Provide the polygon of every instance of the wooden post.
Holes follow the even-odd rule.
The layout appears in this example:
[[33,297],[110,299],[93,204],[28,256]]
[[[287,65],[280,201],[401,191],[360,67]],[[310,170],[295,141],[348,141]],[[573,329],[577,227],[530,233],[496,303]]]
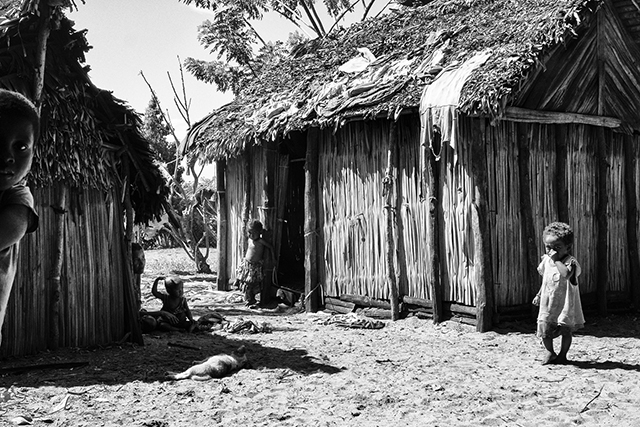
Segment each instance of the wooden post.
[[430,254],[430,258],[428,264],[431,271],[431,277],[428,284],[432,298],[433,322],[438,324],[443,320],[442,305],[442,295],[439,258],[439,231],[438,222],[440,201],[439,192],[439,168],[438,160],[435,153],[440,153],[441,148],[441,136],[440,132],[434,132],[434,138],[430,143],[430,147],[423,146],[424,169],[423,176],[427,178],[426,189],[426,196],[429,206],[428,234],[426,243]]
[[569,212],[569,208],[567,180],[567,162],[568,160],[567,145],[565,138],[567,128],[570,127],[575,129],[576,126],[564,124],[556,124],[558,125],[553,125],[555,129],[556,163],[556,176],[557,198],[557,207],[558,217],[561,222],[570,223]]
[[56,216],[55,252],[54,253],[50,276],[51,293],[49,327],[50,331],[47,348],[51,350],[58,350],[60,332],[59,328],[60,324],[60,307],[61,277],[64,249],[65,222],[67,193],[68,189],[64,182],[59,182],[59,194],[54,206],[52,208]]
[[475,269],[477,286],[476,309],[476,315],[477,321],[476,328],[478,332],[485,332],[491,329],[493,320],[494,298],[491,261],[488,214],[487,199],[488,194],[486,152],[484,138],[479,129],[479,120],[485,119],[474,119],[466,118],[467,123],[472,120],[473,127],[472,132],[467,132],[466,137],[471,146],[472,171],[474,186],[474,199],[471,205],[472,213],[472,225],[474,241]]
[[217,219],[217,252],[218,256],[217,265],[217,289],[223,291],[228,289],[228,284],[229,276],[227,268],[227,243],[228,221],[228,216],[226,194],[226,160],[220,160],[216,162],[216,179],[217,201],[218,218]]
[[636,185],[635,173],[637,165],[636,157],[637,153],[632,144],[637,141],[637,137],[630,136],[624,138],[623,144],[625,164],[625,192],[627,204],[627,243],[629,256],[630,274],[630,296],[633,307],[637,310],[640,306],[640,260],[638,254],[638,230],[637,221],[638,215]]
[[129,158],[124,156],[122,160],[125,179],[124,193],[124,204],[126,221],[125,232],[123,240],[124,246],[123,254],[124,260],[124,301],[125,305],[124,309],[125,323],[128,327],[128,331],[130,334],[130,341],[144,346],[144,342],[139,321],[139,309],[135,292],[134,287],[136,283],[133,272],[133,264],[131,242],[132,244],[134,215],[130,194],[130,182],[131,178]]
[[[275,247],[275,238],[274,234],[276,223],[275,198],[275,183],[278,165],[277,158],[277,143],[271,140],[262,145],[265,164],[263,182],[263,204],[262,208],[264,216],[264,225],[267,231],[266,239]],[[265,277],[263,283],[260,300],[262,305],[276,298],[276,290],[273,286],[273,275],[276,265],[275,260],[278,254],[273,253],[265,257],[264,262]]]
[[[596,217],[597,221],[596,258],[597,271],[596,276],[596,289],[598,313],[603,316],[607,316],[608,260],[608,250],[607,241],[608,227],[607,218],[608,196],[607,186],[608,160],[606,133],[604,127],[598,127],[598,140],[596,144],[596,162],[597,166],[596,179],[597,202]],[[606,67],[605,61],[607,53],[605,44],[606,38],[602,14],[604,10],[599,10],[596,17],[597,31],[597,55],[598,77],[598,115],[604,115]]]
[[307,312],[317,312],[319,305],[319,297],[320,293],[318,289],[320,285],[319,280],[317,260],[317,207],[318,185],[318,144],[320,137],[320,130],[316,128],[309,128],[307,135],[307,144],[305,164],[305,179],[304,202],[305,215],[304,230],[305,254],[304,267],[305,265],[305,308]]
[[535,242],[538,237],[535,232],[531,193],[529,185],[531,181],[529,141],[525,133],[528,126],[538,126],[542,127],[547,125],[532,124],[527,126],[519,123],[505,123],[505,125],[510,127],[515,130],[509,134],[517,140],[515,141],[508,141],[508,143],[517,143],[518,151],[518,168],[520,207],[522,240],[525,244],[525,255],[527,268],[526,277],[530,293],[527,298],[529,303],[533,300],[535,294],[537,293],[541,283],[537,270],[537,262],[538,258],[537,247]]
[[242,257],[247,250],[248,242],[248,237],[246,231],[247,225],[250,219],[251,211],[252,178],[251,167],[251,148],[247,148],[242,155],[243,163],[245,171],[244,176],[245,180],[244,185],[244,194],[243,217],[242,216],[243,226],[241,233],[242,251]]
[[387,272],[387,278],[390,290],[391,316],[393,321],[399,319],[399,295],[395,271],[395,203],[394,199],[395,193],[394,188],[397,177],[397,147],[396,122],[392,121],[389,128],[387,162],[387,167],[383,181],[383,192],[384,206],[386,214],[386,250]]

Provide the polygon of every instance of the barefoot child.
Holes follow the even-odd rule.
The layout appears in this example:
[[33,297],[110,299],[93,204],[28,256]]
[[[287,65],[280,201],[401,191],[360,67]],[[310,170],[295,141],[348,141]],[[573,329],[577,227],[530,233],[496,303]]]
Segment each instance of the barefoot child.
[[2,327],[9,298],[17,269],[19,242],[25,234],[35,231],[38,226],[38,217],[34,209],[33,197],[24,180],[30,170],[34,151],[34,145],[39,133],[39,115],[33,104],[26,98],[20,94],[5,90],[0,90],[0,332]]
[[[176,331],[185,330],[189,332],[193,331],[195,327],[195,323],[185,297],[184,298],[183,284],[182,280],[176,277],[172,278],[166,278],[161,276],[155,279],[152,288],[152,294],[163,302],[162,308],[159,312],[155,312],[157,315],[157,329],[164,331]],[[157,290],[158,284],[163,279],[167,295]]]
[[[542,277],[542,286],[532,303],[540,306],[537,324],[537,335],[541,340],[547,352],[542,364],[568,364],[567,353],[571,345],[573,332],[584,326],[584,321],[577,279],[581,272],[580,264],[570,253],[572,247],[574,235],[569,225],[561,222],[550,223],[543,231],[543,240],[546,253],[538,267],[538,271]],[[556,354],[554,350],[553,339],[562,335],[560,352]]]
[[249,238],[247,250],[244,258],[237,269],[237,280],[240,282],[245,294],[245,304],[250,307],[256,304],[255,295],[261,291],[262,282],[264,277],[263,270],[263,260],[265,248],[269,250],[273,260],[273,249],[272,245],[262,238],[263,226],[259,220],[251,220],[247,226],[247,234]]

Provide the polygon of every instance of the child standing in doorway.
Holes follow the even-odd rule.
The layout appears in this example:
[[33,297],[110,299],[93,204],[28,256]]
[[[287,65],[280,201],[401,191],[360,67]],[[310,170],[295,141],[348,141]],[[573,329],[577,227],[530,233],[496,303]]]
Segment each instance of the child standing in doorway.
[[[538,271],[542,277],[542,287],[532,302],[540,307],[537,323],[537,335],[541,340],[547,352],[541,364],[568,364],[567,353],[571,345],[573,332],[585,326],[577,278],[581,272],[580,264],[571,253],[574,237],[573,231],[568,224],[560,222],[553,222],[544,229],[543,240],[546,254],[542,256],[542,260],[538,267]],[[556,354],[554,350],[553,339],[562,336],[560,352]]]
[[265,248],[269,250],[273,260],[273,246],[261,237],[264,231],[262,223],[258,220],[254,219],[248,223],[246,231],[249,238],[247,250],[244,258],[236,270],[237,279],[240,283],[245,295],[245,305],[253,308],[256,304],[255,296],[260,293],[264,277],[263,268],[263,260]]
[[34,201],[25,179],[31,167],[34,151],[34,145],[39,134],[39,114],[34,105],[25,97],[17,93],[0,89],[0,333],[4,319],[17,268],[19,243],[25,234],[35,231],[38,226],[38,217],[34,209]]

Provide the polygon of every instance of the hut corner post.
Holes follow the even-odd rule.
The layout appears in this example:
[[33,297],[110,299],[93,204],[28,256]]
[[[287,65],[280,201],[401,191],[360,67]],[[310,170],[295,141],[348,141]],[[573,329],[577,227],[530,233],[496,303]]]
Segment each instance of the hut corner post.
[[[608,155],[607,133],[603,127],[598,127],[598,139],[596,147],[596,159],[597,163],[596,182],[597,206],[596,221],[597,227],[596,250],[597,269],[596,274],[596,289],[598,314],[606,316],[608,311],[607,302],[608,274],[608,232],[607,212],[608,208],[608,194],[607,177],[609,172]],[[600,9],[596,15],[597,35],[596,39],[597,43],[598,99],[598,113],[601,117],[605,111],[605,90],[607,51],[609,47],[606,42],[607,38],[605,34],[606,29],[603,19],[604,10]]]
[[471,206],[472,212],[472,222],[474,242],[474,252],[477,258],[475,262],[477,290],[476,305],[476,314],[477,320],[476,331],[481,332],[490,331],[493,323],[494,299],[492,273],[489,244],[490,240],[488,235],[489,231],[487,199],[488,190],[485,134],[479,124],[480,119],[474,119],[472,132],[470,132],[472,156],[472,170],[474,185],[474,199]]
[[60,182],[60,189],[58,198],[52,208],[56,217],[56,223],[55,248],[50,276],[51,286],[50,314],[49,325],[49,334],[47,346],[48,350],[57,350],[59,345],[60,327],[59,329],[60,321],[59,317],[60,313],[61,277],[64,249],[64,238],[66,206],[67,192],[67,188],[65,182]]
[[383,190],[384,206],[386,213],[386,237],[387,243],[386,250],[386,254],[388,281],[390,289],[390,295],[391,315],[393,321],[399,319],[399,295],[394,265],[395,259],[394,255],[395,251],[395,237],[394,184],[397,178],[397,137],[396,133],[397,127],[395,120],[390,125],[388,141],[387,167],[383,181]]
[[316,312],[319,307],[319,294],[318,287],[320,287],[318,269],[317,242],[317,228],[318,224],[317,217],[318,213],[317,208],[318,186],[318,164],[319,152],[318,147],[321,131],[312,127],[308,132],[307,137],[307,146],[305,164],[305,174],[304,207],[305,212],[304,233],[305,258],[304,262],[305,272],[305,292],[304,301],[306,312]]
[[216,179],[217,201],[218,214],[217,231],[217,253],[218,257],[217,264],[217,289],[221,291],[227,290],[229,277],[227,269],[227,244],[228,218],[226,194],[226,186],[225,182],[226,176],[226,160],[220,160],[216,162]]

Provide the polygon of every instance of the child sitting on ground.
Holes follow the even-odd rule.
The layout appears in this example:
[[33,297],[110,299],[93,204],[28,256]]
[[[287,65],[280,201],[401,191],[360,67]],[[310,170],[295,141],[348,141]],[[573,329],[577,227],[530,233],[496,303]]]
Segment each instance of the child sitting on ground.
[[[542,364],[568,364],[567,353],[571,345],[573,332],[585,326],[577,278],[581,272],[580,264],[570,253],[572,247],[574,235],[572,230],[567,223],[555,222],[548,225],[543,231],[543,240],[546,253],[538,267],[538,271],[542,277],[542,285],[532,304],[540,306],[537,324],[537,335],[542,341],[547,352]],[[560,352],[556,355],[553,345],[553,339],[562,335]]]
[[[39,134],[39,114],[34,105],[25,97],[17,93],[0,89],[0,280],[0,332],[3,323],[17,268],[19,243],[25,234],[35,231],[38,226],[38,217],[34,209],[33,197],[25,182],[25,178],[30,170],[34,152],[34,145]],[[0,333],[0,343],[2,338]]]
[[262,223],[258,220],[254,219],[248,223],[246,231],[249,238],[247,250],[244,258],[238,267],[236,272],[238,281],[245,294],[245,305],[254,308],[256,304],[255,296],[260,293],[264,277],[263,268],[263,259],[265,247],[269,250],[273,260],[273,246],[261,237],[264,231]]
[[[185,297],[184,296],[183,284],[182,280],[176,277],[172,277],[166,278],[162,276],[155,279],[151,291],[154,296],[162,301],[163,305],[159,312],[155,312],[157,320],[157,329],[163,331],[185,331],[192,332],[195,328],[195,323]],[[167,294],[157,291],[158,284],[161,279],[164,283]]]

